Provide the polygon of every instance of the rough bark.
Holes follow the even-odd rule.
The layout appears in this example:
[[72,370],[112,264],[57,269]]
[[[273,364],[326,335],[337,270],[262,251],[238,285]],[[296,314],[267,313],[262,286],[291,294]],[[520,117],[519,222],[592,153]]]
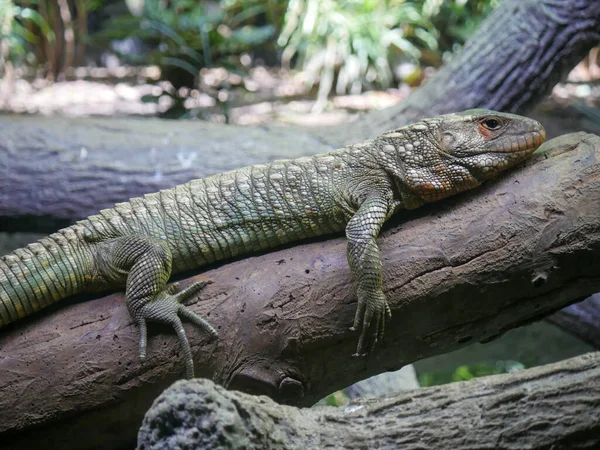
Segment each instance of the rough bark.
[[[314,242],[226,264],[184,281],[183,286],[204,277],[213,280],[192,308],[209,319],[220,332],[219,342],[208,342],[198,329],[185,325],[195,354],[197,376],[210,378],[231,388],[266,394],[278,400],[308,406],[328,393],[385,370],[395,370],[415,360],[456,349],[471,342],[491,340],[511,328],[536,320],[600,289],[600,137],[579,133],[550,141],[526,165],[470,193],[399,215],[383,233],[379,241],[384,262],[384,288],[394,315],[386,327],[386,337],[368,358],[354,358],[357,335],[349,330],[356,306],[342,238]],[[39,314],[6,330],[0,335],[0,439],[14,449],[44,447],[85,448],[78,436],[87,435],[90,447],[114,447],[131,445],[142,416],[155,396],[182,374],[183,365],[176,338],[169,328],[151,328],[146,366],[138,365],[138,332],[124,305],[121,293]],[[42,443],[28,430],[35,425],[41,427]]]
[[505,0],[471,38],[463,50],[424,86],[399,105],[363,116],[357,122],[321,129],[222,126],[196,122],[123,119],[70,119],[0,116],[3,138],[0,142],[0,166],[6,175],[0,178],[0,214],[4,225],[20,229],[40,222],[7,222],[7,217],[31,215],[73,221],[94,213],[117,202],[220,171],[279,158],[321,153],[351,142],[358,142],[426,116],[478,107],[522,112],[546,94],[600,39],[600,2],[593,0]]
[[569,306],[549,317],[548,320],[592,345],[597,349],[600,349],[600,294],[596,293],[582,302]]
[[138,436],[138,450],[198,449],[275,449],[288,450],[336,448],[351,449],[369,448],[414,450],[477,449],[540,449],[566,450],[600,448],[600,353],[591,353],[572,359],[511,374],[485,377],[464,382],[412,391],[398,395],[354,401],[344,407],[326,407],[302,409],[278,404],[269,399],[226,390],[208,380],[178,381],[158,398],[146,415]]

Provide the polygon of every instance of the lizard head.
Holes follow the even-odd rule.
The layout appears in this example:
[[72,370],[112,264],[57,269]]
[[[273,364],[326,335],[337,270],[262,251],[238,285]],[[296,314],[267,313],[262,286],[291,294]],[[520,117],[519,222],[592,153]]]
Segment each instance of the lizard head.
[[498,173],[522,161],[532,153],[544,142],[546,134],[542,125],[537,121],[521,116],[480,109],[476,109],[446,116],[447,120],[441,120],[437,131],[438,145],[438,150],[443,159],[469,169],[473,177],[480,182],[493,177]]
[[[436,201],[462,191],[473,188],[524,160],[530,155],[544,142],[546,134],[541,124],[535,120],[516,115],[479,109],[427,119],[399,130],[409,145],[395,145],[402,172],[402,187],[401,192],[406,208],[413,208],[428,202]],[[392,137],[395,132],[391,132],[386,135]]]

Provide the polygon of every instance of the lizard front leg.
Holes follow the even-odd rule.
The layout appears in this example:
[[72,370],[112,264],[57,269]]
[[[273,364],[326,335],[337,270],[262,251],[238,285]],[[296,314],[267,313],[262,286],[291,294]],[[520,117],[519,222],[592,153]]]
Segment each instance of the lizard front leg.
[[355,215],[351,218],[346,227],[347,244],[347,257],[351,271],[356,281],[358,304],[352,329],[362,328],[357,348],[357,355],[362,355],[373,349],[377,341],[383,339],[385,320],[392,316],[382,289],[382,265],[380,251],[376,242],[377,237],[382,226],[389,215],[390,207],[390,202],[387,196],[380,192],[374,192],[362,203]]
[[126,276],[126,297],[128,309],[140,330],[140,359],[144,362],[146,355],[147,331],[147,321],[161,322],[171,325],[177,333],[184,356],[187,378],[194,377],[194,370],[192,353],[180,316],[189,320],[200,327],[211,336],[216,337],[217,333],[205,320],[185,306],[181,302],[198,292],[207,282],[201,281],[178,293],[174,292],[174,286],[165,286],[171,274],[172,256],[168,246],[164,240],[138,235],[114,238],[105,249],[101,258],[101,270],[106,277],[115,281]]

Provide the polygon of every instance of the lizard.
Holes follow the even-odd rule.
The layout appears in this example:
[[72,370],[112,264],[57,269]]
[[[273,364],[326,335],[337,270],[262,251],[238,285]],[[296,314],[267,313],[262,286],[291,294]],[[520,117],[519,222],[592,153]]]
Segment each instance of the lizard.
[[269,250],[289,242],[325,234],[345,232],[347,239],[347,259],[356,287],[357,306],[351,330],[360,330],[356,354],[365,355],[383,338],[385,323],[391,314],[382,286],[382,260],[376,240],[384,222],[399,210],[415,208],[475,187],[524,160],[542,144],[546,135],[541,123],[522,116],[485,110],[470,110],[426,119],[385,133],[374,139],[319,155],[250,166],[186,183],[117,204],[0,258],[0,328],[29,315],[52,303],[80,292],[125,289],[126,305],[139,330],[139,353],[142,364],[146,357],[147,321],[170,324],[177,334],[185,362],[187,378],[194,377],[193,356],[181,319],[187,319],[216,339],[217,333],[209,323],[183,303],[196,295],[208,281],[200,281],[181,291],[168,281],[172,273],[192,270],[217,261],[259,251]]

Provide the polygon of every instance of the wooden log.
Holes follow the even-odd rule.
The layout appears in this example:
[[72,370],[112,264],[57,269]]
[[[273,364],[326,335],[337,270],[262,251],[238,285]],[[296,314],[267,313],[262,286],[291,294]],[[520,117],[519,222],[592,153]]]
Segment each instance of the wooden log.
[[600,351],[548,365],[509,374],[484,377],[463,382],[411,391],[393,396],[356,400],[343,407],[326,407],[303,409],[278,404],[268,399],[227,390],[205,379],[178,382],[161,394],[146,415],[138,436],[138,450],[202,449],[206,450],[231,449],[280,449],[291,450],[337,448],[395,450],[493,449],[498,450],[527,449],[533,450],[560,449],[570,450],[600,448]]
[[[183,286],[200,279],[213,280],[192,308],[207,318],[219,332],[220,340],[211,342],[195,327],[185,324],[195,355],[197,375],[236,389],[268,395],[276,400],[299,405],[309,405],[330,392],[382,371],[395,370],[415,360],[456,349],[471,342],[491,340],[509,329],[540,318],[600,290],[600,137],[579,133],[548,141],[527,164],[474,191],[400,215],[389,224],[379,241],[383,256],[384,286],[392,311],[385,338],[368,358],[353,358],[358,335],[349,330],[356,307],[343,238],[317,241],[226,264],[184,281]],[[138,358],[138,331],[125,308],[122,293],[41,313],[2,331],[0,341],[0,440],[11,448],[131,448],[142,417],[155,396],[183,373],[183,363],[176,338],[169,328],[151,327],[147,363],[141,367]]]

